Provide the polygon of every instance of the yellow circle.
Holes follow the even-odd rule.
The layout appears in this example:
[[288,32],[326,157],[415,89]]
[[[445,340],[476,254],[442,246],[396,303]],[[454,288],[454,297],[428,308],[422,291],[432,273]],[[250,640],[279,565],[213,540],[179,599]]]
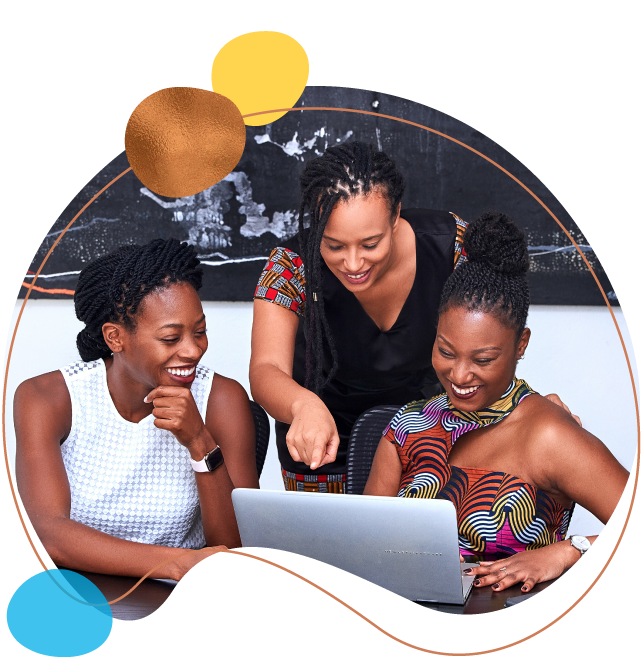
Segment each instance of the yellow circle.
[[169,197],[183,197],[196,194],[214,185],[232,171],[239,161],[245,146],[246,128],[238,108],[227,97],[205,90],[190,88],[167,88],[150,95],[137,106],[128,122],[125,135],[125,149],[128,160],[135,174],[146,187],[157,194]]
[[[223,95],[232,100],[244,116],[272,109],[293,107],[301,95],[306,85],[309,72],[309,65],[306,53],[299,43],[291,37],[283,33],[266,31],[248,33],[240,36],[225,44],[214,59],[212,70],[212,87],[215,92]],[[245,125],[260,126],[273,122],[285,114],[284,111],[244,118]]]

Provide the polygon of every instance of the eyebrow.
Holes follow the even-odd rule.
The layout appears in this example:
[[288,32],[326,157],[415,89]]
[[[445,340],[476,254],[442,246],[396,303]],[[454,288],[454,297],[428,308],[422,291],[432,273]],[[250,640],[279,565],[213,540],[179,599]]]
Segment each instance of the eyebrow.
[[[498,347],[488,346],[490,347],[486,347],[474,350],[475,351],[471,352],[475,354],[487,351],[502,351],[502,349]],[[454,347],[441,335],[437,335],[436,337],[442,340],[448,346],[452,348]]]
[[[168,328],[184,328],[184,325],[179,323],[169,323],[159,327],[158,331],[159,330],[160,330]],[[200,323],[204,321],[206,318],[204,313],[195,324],[195,325]]]
[[[384,233],[381,233],[376,235],[367,237],[368,238],[363,238],[361,241],[363,242],[372,240],[378,238],[382,237]],[[333,238],[325,234],[324,233],[323,238],[336,242],[340,242],[341,244],[341,241],[335,238]]]

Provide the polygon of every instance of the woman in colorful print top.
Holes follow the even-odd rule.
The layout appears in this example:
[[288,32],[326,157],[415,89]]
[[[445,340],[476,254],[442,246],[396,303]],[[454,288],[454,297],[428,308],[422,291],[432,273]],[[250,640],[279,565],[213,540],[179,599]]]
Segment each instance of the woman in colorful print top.
[[580,503],[604,523],[611,517],[629,475],[600,441],[579,426],[570,415],[533,391],[524,381],[515,378],[516,362],[523,357],[531,335],[526,323],[530,295],[526,278],[529,262],[525,238],[508,216],[488,212],[469,226],[463,242],[469,260],[448,278],[440,302],[437,335],[433,349],[433,366],[447,393],[403,407],[390,423],[377,450],[365,494],[448,499],[456,505],[461,553],[485,559],[476,570],[475,586],[491,585],[497,591],[522,581],[522,591],[529,591],[536,583],[557,577],[581,557],[581,549],[565,538],[574,502]]

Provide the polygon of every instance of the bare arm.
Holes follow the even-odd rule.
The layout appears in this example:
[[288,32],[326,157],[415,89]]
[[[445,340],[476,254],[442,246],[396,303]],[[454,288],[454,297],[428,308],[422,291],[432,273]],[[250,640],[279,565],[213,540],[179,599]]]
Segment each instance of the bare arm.
[[23,503],[35,530],[51,558],[58,566],[107,574],[141,577],[164,560],[183,555],[187,555],[163,566],[152,574],[159,578],[180,579],[191,566],[206,557],[208,553],[132,542],[116,538],[70,519],[71,498],[69,485],[60,450],[61,441],[68,436],[71,426],[71,401],[61,372],[52,372],[27,381],[19,386],[14,399],[14,417],[17,443],[16,452],[16,474],[18,487]]
[[[566,411],[543,398],[534,396],[533,422],[529,433],[536,439],[529,440],[525,458],[534,465],[533,479],[538,489],[546,491],[558,498],[563,497],[581,504],[605,524],[609,520],[626,484],[628,474],[600,440],[580,427],[576,420]],[[523,552],[491,564],[483,561],[475,571],[478,576],[475,586],[491,585],[497,591],[523,581],[522,591],[529,591],[536,583],[549,580],[559,576],[581,558],[581,553],[567,540],[535,550]],[[597,536],[586,537],[593,543]]]
[[579,426],[568,413],[545,399],[534,397],[534,414],[537,419],[532,432],[538,439],[530,441],[529,454],[535,465],[534,481],[539,489],[563,496],[580,504],[591,512],[603,523],[607,523],[625,487],[629,474],[600,440]]
[[252,338],[252,352],[250,366],[250,381],[253,398],[265,408],[272,417],[292,426],[287,436],[287,446],[294,461],[302,461],[314,468],[334,461],[339,443],[339,436],[332,416],[318,396],[296,383],[292,377],[295,341],[299,320],[295,313],[276,304],[257,298],[254,302]]
[[402,472],[402,466],[395,446],[385,438],[383,437],[378,445],[369,476],[363,494],[367,495],[388,496],[394,497],[398,494],[400,487]]
[[202,445],[196,444],[190,450],[194,459],[198,460],[218,445],[224,456],[225,462],[213,472],[195,474],[200,502],[207,545],[224,545],[237,548],[241,543],[231,498],[231,492],[236,487],[259,488],[255,454],[255,431],[253,418],[247,394],[238,382],[215,374],[208,404]]

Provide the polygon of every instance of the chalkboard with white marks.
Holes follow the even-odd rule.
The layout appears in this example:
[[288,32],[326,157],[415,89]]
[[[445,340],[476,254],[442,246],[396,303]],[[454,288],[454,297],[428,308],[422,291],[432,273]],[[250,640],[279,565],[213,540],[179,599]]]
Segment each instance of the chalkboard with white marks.
[[[307,161],[321,154],[327,147],[354,140],[370,142],[393,158],[407,181],[402,207],[449,210],[468,222],[486,210],[502,211],[514,219],[527,235],[531,261],[529,279],[533,304],[602,305],[605,301],[583,258],[591,265],[611,303],[619,303],[603,269],[575,222],[536,176],[500,146],[471,127],[434,109],[393,96],[362,90],[331,87],[308,87],[295,107],[301,108],[266,126],[248,127],[245,151],[235,170],[214,186],[194,196],[179,199],[160,197],[144,187],[131,170],[110,186],[76,220],[53,251],[36,282],[30,298],[71,298],[80,270],[93,259],[124,244],[141,243],[160,237],[173,237],[194,245],[205,271],[201,296],[204,300],[251,301],[260,271],[271,250],[298,232],[299,175]],[[35,256],[19,293],[22,298],[51,246],[80,209],[101,189],[129,167],[124,151],[96,175],[77,195],[54,224]],[[543,204],[554,214],[578,245],[577,249]]]

